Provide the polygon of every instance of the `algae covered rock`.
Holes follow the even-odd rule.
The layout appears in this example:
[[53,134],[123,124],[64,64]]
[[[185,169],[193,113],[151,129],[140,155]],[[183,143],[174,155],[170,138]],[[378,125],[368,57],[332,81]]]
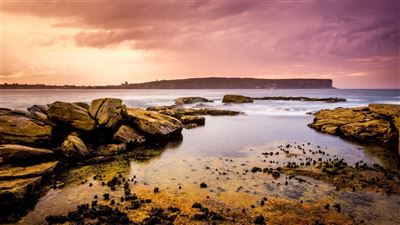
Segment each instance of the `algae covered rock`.
[[399,141],[399,126],[397,118],[400,116],[400,105],[380,104],[371,104],[367,107],[347,108],[339,108],[331,110],[321,110],[316,113],[313,122],[308,126],[325,133],[353,138],[353,139],[364,142],[370,142],[389,147],[398,147]]
[[26,117],[25,115],[12,111],[8,109],[0,109],[0,143],[11,144],[19,144],[33,146],[40,146],[47,145],[50,143],[52,136],[52,127],[38,120]]
[[145,142],[145,137],[139,134],[138,133],[137,131],[130,127],[123,124],[113,136],[113,140],[120,143],[131,143],[140,144]]
[[88,156],[89,154],[90,153],[85,144],[79,137],[73,134],[72,134],[68,136],[62,144],[61,149],[62,152],[66,157],[71,158],[79,158]]
[[93,100],[91,104],[89,109],[89,113],[91,117],[96,119],[98,123],[99,126],[103,126],[106,128],[115,128],[117,125],[123,118],[126,113],[126,109],[124,105],[122,104],[122,100],[113,98],[100,98],[102,99],[97,99]]
[[175,104],[177,105],[190,104],[202,102],[213,102],[207,99],[208,98],[200,97],[180,97],[182,98],[178,98],[174,100]]
[[56,101],[58,102],[51,103],[47,112],[50,119],[56,122],[66,124],[83,131],[92,131],[96,128],[96,123],[91,117],[86,109],[81,107],[78,104]]
[[253,99],[252,98],[240,95],[235,95],[227,94],[229,95],[224,95],[222,102],[225,103],[252,103],[253,101]]
[[127,111],[129,119],[140,131],[149,135],[160,136],[167,136],[180,133],[183,127],[182,123],[175,118],[155,112],[141,109],[128,109]]
[[47,162],[29,166],[20,166],[16,167],[12,166],[4,166],[0,168],[0,180],[4,180],[15,179],[33,177],[45,175],[50,173],[53,172],[56,167],[58,163],[58,161],[55,161],[51,162]]
[[46,149],[30,147],[21,145],[9,144],[2,144],[4,145],[0,145],[0,157],[6,162],[21,162],[20,159],[24,162],[28,162],[35,161],[45,160],[54,156],[54,152],[50,150]]

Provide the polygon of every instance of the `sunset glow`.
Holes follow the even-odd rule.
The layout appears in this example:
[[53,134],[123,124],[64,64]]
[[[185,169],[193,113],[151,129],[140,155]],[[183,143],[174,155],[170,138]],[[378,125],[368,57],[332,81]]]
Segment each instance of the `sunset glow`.
[[126,81],[133,83],[165,79],[218,76],[225,77],[288,78],[332,78],[335,86],[341,88],[399,88],[399,41],[400,37],[399,2],[390,0],[376,1],[269,1],[123,1],[30,1],[26,2],[4,0],[2,4],[2,54],[1,83],[28,83],[92,85],[119,84]]

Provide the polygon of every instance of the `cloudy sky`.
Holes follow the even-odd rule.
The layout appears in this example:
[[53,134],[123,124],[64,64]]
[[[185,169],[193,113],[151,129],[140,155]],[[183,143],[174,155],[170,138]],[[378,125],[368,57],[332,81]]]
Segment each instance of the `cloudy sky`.
[[105,1],[101,0],[27,1],[2,0],[1,82],[92,85],[119,84],[125,81],[132,83],[164,79],[217,76],[233,77],[282,78],[332,78],[335,86],[341,88],[400,88],[399,62],[400,18],[400,4],[398,0],[276,1],[176,1],[133,1],[123,0]]

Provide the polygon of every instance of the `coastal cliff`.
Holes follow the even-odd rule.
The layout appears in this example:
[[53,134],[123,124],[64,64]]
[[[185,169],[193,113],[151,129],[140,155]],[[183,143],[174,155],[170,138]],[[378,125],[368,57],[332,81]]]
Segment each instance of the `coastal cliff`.
[[1,89],[331,89],[333,88],[331,79],[267,79],[245,78],[232,78],[210,77],[208,78],[194,78],[186,79],[164,80],[130,84],[126,82],[120,85],[89,86],[63,85],[26,84],[0,84]]

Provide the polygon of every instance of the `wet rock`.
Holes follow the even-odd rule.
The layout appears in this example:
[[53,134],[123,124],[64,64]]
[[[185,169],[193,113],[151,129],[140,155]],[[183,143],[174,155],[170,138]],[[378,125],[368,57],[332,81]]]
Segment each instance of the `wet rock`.
[[181,121],[183,125],[196,124],[198,126],[204,126],[205,124],[205,118],[201,116],[183,116],[180,118],[180,122]]
[[240,95],[235,95],[227,94],[229,95],[224,95],[222,102],[225,103],[252,103],[253,101],[253,99],[252,98]]
[[58,161],[52,161],[54,162],[49,162],[38,164],[35,165],[22,167],[4,166],[0,168],[0,180],[6,180],[23,178],[27,178],[40,176],[48,174],[53,172],[56,167],[58,163]]
[[118,154],[127,150],[127,145],[124,143],[120,144],[111,144],[103,145],[97,148],[97,149],[95,153],[98,155],[103,155],[108,156]]
[[66,157],[71,158],[83,158],[89,155],[90,153],[85,144],[79,137],[73,134],[72,134],[68,136],[62,144],[61,149],[62,152]]
[[266,223],[265,222],[265,218],[261,215],[260,215],[256,217],[254,221],[254,224],[261,225],[265,225]]
[[113,136],[113,140],[119,143],[125,143],[136,144],[140,144],[145,142],[145,137],[139,134],[138,133],[136,130],[128,126],[124,125],[123,124]]
[[345,102],[348,100],[341,98],[330,97],[328,98],[320,98],[304,97],[300,97],[294,96],[296,97],[278,96],[270,96],[266,97],[254,98],[251,99],[258,100],[270,100],[289,101],[320,101],[330,103],[341,102]]
[[35,162],[40,161],[45,161],[45,160],[53,157],[54,156],[54,152],[50,150],[41,148],[37,148],[20,145],[10,144],[3,144],[5,145],[0,145],[0,157],[6,162],[12,162],[21,163],[20,159],[21,160],[25,163]]
[[123,118],[126,113],[126,106],[122,104],[122,100],[113,98],[102,98],[100,99],[96,99],[92,101],[89,109],[89,113],[91,117],[95,119],[98,123],[98,125],[107,128],[115,128]]
[[51,144],[52,132],[52,127],[38,120],[26,117],[25,115],[8,109],[0,109],[0,143],[5,144],[18,144],[32,146],[45,146]]
[[24,209],[25,209],[35,203],[35,200],[40,191],[39,192],[40,187],[41,177],[34,177],[32,178],[25,178],[10,180],[6,180],[0,181],[0,221],[7,221],[16,217],[20,216],[20,213],[23,213]]
[[316,113],[313,123],[309,124],[310,127],[325,133],[347,137],[363,142],[371,142],[388,147],[398,148],[399,140],[399,136],[398,127],[400,127],[397,118],[400,118],[400,105],[378,104],[372,104],[367,107],[349,108],[339,108],[331,110],[321,110]]
[[152,111],[156,111],[162,114],[171,116],[175,118],[179,119],[183,116],[198,116],[202,115],[221,116],[226,116],[224,115],[232,116],[242,114],[241,112],[237,111],[220,109],[208,108],[186,108],[182,106],[153,106],[155,107],[151,107],[147,108],[147,110]]
[[80,130],[87,131],[92,131],[96,128],[96,123],[91,117],[86,109],[79,106],[77,104],[57,101],[51,104],[47,112],[51,120],[60,123],[69,125]]
[[127,113],[130,120],[139,130],[149,135],[158,136],[168,136],[176,134],[180,134],[183,127],[181,122],[175,118],[155,112],[138,109],[128,109]]
[[174,101],[176,105],[191,104],[201,102],[213,102],[203,97],[180,97],[182,98],[178,98],[174,100]]

